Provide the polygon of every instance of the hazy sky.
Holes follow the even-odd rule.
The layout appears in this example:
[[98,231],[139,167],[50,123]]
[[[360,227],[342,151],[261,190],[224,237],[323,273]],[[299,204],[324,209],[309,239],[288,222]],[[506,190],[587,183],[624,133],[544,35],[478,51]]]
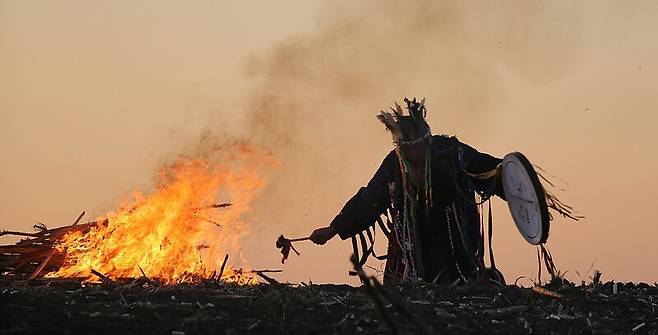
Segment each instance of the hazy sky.
[[[194,144],[201,130],[212,131],[216,137],[233,136],[269,143],[283,164],[253,212],[253,235],[245,240],[244,255],[254,267],[278,267],[279,258],[273,244],[279,233],[300,236],[329,223],[345,201],[368,180],[391,147],[390,137],[373,116],[404,96],[428,96],[430,123],[435,133],[453,134],[478,149],[500,157],[517,149],[566,183],[560,197],[588,217],[584,222],[554,221],[549,241],[557,266],[575,280],[594,262],[608,280],[658,281],[658,212],[656,208],[658,159],[658,61],[658,3],[651,1],[559,1],[548,4],[537,1],[413,1],[400,5],[393,1],[200,1],[185,4],[171,1],[0,1],[0,221],[0,229],[28,230],[38,220],[52,227],[68,224],[85,208],[92,218],[112,209],[134,188],[150,188],[157,165]],[[336,239],[326,246],[300,245],[303,256],[290,259],[281,278],[295,281],[348,282],[350,244]],[[535,252],[516,231],[503,201],[494,203],[496,261],[509,278],[536,275]]]

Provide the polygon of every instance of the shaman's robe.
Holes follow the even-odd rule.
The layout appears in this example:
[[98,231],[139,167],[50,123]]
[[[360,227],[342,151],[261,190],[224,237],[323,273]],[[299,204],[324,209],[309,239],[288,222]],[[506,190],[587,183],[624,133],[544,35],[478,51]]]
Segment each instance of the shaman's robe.
[[[425,192],[418,192],[420,197],[416,203],[417,217],[415,227],[409,227],[403,218],[405,211],[403,179],[399,160],[395,150],[389,153],[366,187],[362,187],[344,206],[331,225],[342,239],[347,239],[369,228],[382,216],[388,217],[389,241],[384,281],[389,283],[404,280],[416,280],[435,281],[442,284],[449,284],[460,278],[468,280],[484,274],[484,230],[475,194],[485,198],[495,195],[505,199],[500,178],[480,175],[496,169],[501,160],[485,153],[481,153],[453,137],[436,136],[432,138],[431,173],[431,195],[429,201]],[[414,268],[411,272],[411,263]]]

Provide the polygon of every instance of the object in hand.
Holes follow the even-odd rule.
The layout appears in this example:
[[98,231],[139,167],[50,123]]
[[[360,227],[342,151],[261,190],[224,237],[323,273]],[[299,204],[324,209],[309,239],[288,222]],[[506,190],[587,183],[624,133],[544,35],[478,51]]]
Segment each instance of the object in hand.
[[308,238],[299,239],[295,239],[291,240],[286,238],[282,235],[280,235],[276,242],[276,247],[277,249],[281,249],[282,258],[281,263],[283,264],[288,257],[290,252],[290,250],[292,250],[299,256],[300,254],[294,247],[292,244],[293,241],[296,241],[308,239]]

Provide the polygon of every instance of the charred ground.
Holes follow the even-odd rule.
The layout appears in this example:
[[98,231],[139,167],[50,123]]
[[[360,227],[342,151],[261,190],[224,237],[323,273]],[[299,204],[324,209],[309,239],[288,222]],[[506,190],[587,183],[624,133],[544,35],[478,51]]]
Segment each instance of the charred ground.
[[[10,281],[0,281],[0,333],[11,334],[46,333],[127,334],[228,334],[249,333],[312,334],[393,333],[366,288],[343,285],[305,285],[297,286],[280,284],[249,286],[220,285],[210,282],[192,285],[161,286],[143,282],[128,284],[81,284],[77,281],[65,280]],[[617,293],[613,294],[614,283],[579,285],[555,280],[548,288],[560,294],[561,298],[550,297],[527,288],[513,286],[501,287],[476,285],[448,288],[429,285],[405,285],[386,289],[394,298],[413,314],[428,332],[450,334],[477,333],[538,333],[575,334],[644,333],[655,334],[658,330],[658,285],[617,283]],[[386,303],[385,308],[399,331],[404,334],[421,334],[422,330],[394,305]]]

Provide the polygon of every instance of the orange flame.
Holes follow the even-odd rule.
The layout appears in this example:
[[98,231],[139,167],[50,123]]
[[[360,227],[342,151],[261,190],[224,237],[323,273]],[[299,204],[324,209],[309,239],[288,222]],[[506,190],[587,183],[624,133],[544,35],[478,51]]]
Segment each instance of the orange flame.
[[[260,172],[263,163],[273,163],[272,157],[245,144],[239,144],[239,155],[221,155],[223,159],[230,159],[230,163],[210,164],[207,160],[195,159],[183,159],[162,169],[154,192],[146,196],[136,190],[133,200],[126,203],[115,212],[111,212],[98,222],[107,221],[85,233],[76,232],[67,234],[57,246],[58,250],[66,252],[66,264],[56,272],[49,273],[46,277],[84,277],[90,280],[98,280],[91,273],[92,269],[113,278],[140,278],[142,269],[150,278],[157,278],[167,283],[188,282],[210,277],[214,272],[218,272],[226,253],[238,255],[242,263],[246,263],[240,253],[240,241],[249,230],[242,216],[250,210],[252,201],[267,184]],[[254,275],[226,266],[221,280],[243,284],[257,283]],[[227,197],[232,205],[222,208],[215,208],[214,204],[222,197]]]

